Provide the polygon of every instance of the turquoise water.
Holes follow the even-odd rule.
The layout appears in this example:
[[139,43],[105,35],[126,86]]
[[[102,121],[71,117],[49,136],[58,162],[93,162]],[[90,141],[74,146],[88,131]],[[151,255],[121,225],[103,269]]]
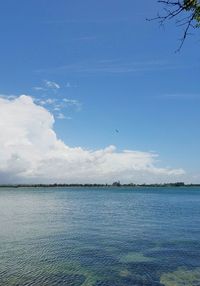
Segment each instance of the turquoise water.
[[80,286],[120,286],[133,285],[140,286],[144,285],[153,286],[200,285],[200,188],[146,188],[132,189],[112,188],[108,189],[44,188],[0,189],[0,286],[51,286],[55,285]]

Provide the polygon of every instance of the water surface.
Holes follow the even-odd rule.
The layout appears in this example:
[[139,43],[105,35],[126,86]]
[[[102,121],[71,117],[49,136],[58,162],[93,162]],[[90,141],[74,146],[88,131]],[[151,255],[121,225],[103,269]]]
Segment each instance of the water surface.
[[130,286],[134,285],[139,286],[145,285],[152,286],[200,285],[200,188],[100,188],[13,188],[8,189],[0,189],[0,286],[52,286],[56,285],[65,286]]

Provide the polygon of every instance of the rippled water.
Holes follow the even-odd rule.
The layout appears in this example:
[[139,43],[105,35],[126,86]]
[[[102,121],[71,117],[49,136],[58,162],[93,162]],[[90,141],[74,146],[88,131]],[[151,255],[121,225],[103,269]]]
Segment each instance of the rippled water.
[[120,188],[104,189],[37,188],[19,189],[0,189],[0,286],[51,286],[55,285],[80,286],[101,286],[152,285],[159,286],[200,285],[200,188],[155,188],[124,189]]

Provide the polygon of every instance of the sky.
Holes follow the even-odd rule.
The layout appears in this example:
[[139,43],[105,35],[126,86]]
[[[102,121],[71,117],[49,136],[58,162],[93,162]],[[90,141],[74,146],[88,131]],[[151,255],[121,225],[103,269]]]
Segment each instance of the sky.
[[8,0],[1,3],[0,16],[0,34],[1,38],[0,53],[0,127],[1,131],[0,142],[0,183],[52,183],[57,182],[76,183],[97,182],[110,183],[117,180],[123,182],[144,183],[181,181],[196,183],[200,183],[200,168],[199,155],[200,137],[199,124],[200,120],[199,53],[200,30],[193,33],[185,42],[180,52],[176,52],[183,32],[183,27],[176,28],[173,21],[162,27],[155,21],[146,21],[146,18],[153,18],[163,7],[155,0],[141,1],[123,0],[58,0],[24,0],[14,1]]

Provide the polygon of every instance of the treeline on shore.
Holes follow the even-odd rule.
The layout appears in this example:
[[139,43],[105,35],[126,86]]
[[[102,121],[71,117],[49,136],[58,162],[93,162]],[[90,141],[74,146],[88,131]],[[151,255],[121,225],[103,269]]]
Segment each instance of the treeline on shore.
[[121,184],[120,181],[118,181],[111,184],[86,183],[86,184],[75,183],[71,184],[64,183],[62,184],[58,183],[48,184],[1,184],[0,187],[10,187],[15,188],[28,187],[73,187],[200,187],[200,184],[186,184],[183,182],[167,183],[163,183],[157,184],[159,183],[153,184],[136,184],[132,183],[126,184]]

